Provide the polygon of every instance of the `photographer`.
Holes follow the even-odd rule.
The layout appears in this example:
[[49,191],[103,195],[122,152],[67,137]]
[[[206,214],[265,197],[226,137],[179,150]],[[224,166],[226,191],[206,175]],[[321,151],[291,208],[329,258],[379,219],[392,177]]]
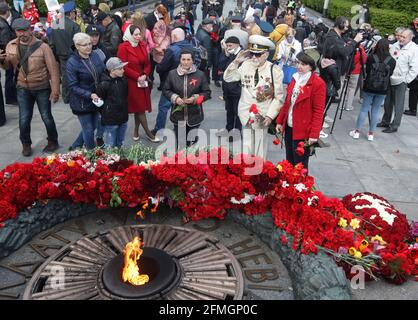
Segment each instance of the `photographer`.
[[355,35],[354,39],[347,42],[343,39],[343,35],[349,30],[349,20],[345,17],[337,17],[333,28],[327,34],[323,45],[322,56],[320,60],[320,69],[321,75],[327,84],[327,97],[329,98],[337,95],[336,92],[341,86],[340,80],[341,76],[345,75],[351,57],[359,43],[363,40],[363,36],[360,32]]

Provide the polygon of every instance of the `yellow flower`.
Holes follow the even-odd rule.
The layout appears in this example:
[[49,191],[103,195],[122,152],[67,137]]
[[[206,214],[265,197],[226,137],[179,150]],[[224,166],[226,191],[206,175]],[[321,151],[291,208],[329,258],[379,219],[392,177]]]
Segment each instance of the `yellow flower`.
[[361,259],[362,257],[362,255],[360,251],[356,251],[355,255],[353,256],[357,259]]
[[371,241],[378,241],[380,245],[385,245],[386,243],[381,236],[377,235],[373,237],[372,236]]
[[84,188],[83,184],[79,183],[76,183],[74,187],[75,190],[79,191],[84,189]]
[[357,252],[356,248],[352,247],[349,248],[349,253],[351,256],[355,256],[356,252]]
[[366,247],[367,248],[369,243],[367,242],[369,241],[363,240],[362,241],[359,248],[361,250],[359,251],[363,251]]
[[68,166],[70,167],[74,167],[76,163],[74,163],[76,162],[72,160],[68,160],[67,163]]
[[350,221],[350,226],[354,229],[358,229],[360,226],[360,220],[355,218]]
[[47,157],[47,165],[51,165],[54,161],[56,158],[56,154],[54,154],[52,155]]
[[279,172],[283,171],[283,167],[279,164],[278,164],[277,168]]
[[340,218],[338,225],[343,228],[347,227],[348,223],[347,225],[347,220],[343,218]]

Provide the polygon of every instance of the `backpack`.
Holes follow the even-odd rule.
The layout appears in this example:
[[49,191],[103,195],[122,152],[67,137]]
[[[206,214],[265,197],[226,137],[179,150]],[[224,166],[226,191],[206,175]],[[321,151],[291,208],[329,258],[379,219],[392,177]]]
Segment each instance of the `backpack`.
[[392,57],[388,56],[383,62],[380,62],[377,55],[373,55],[374,60],[375,60],[371,67],[370,71],[365,82],[365,89],[373,91],[381,92],[385,92],[388,90],[390,82],[390,76],[391,76],[390,72],[391,66],[388,64]]
[[202,60],[207,60],[208,58],[208,53],[206,48],[201,45],[199,40],[194,36],[193,35],[190,39],[190,42],[194,50],[195,56],[195,60],[194,62],[198,69],[201,64]]

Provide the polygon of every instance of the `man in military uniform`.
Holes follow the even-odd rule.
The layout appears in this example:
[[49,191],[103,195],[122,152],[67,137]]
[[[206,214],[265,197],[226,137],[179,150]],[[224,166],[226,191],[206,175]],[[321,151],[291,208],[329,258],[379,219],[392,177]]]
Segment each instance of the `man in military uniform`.
[[244,130],[243,135],[243,153],[262,157],[266,160],[268,139],[267,134],[268,128],[279,112],[283,104],[284,95],[282,82],[283,74],[279,67],[267,61],[269,54],[269,49],[275,49],[274,43],[266,37],[258,35],[249,36],[249,45],[248,50],[241,51],[225,71],[224,78],[225,82],[241,81],[242,90],[238,109],[238,113]]

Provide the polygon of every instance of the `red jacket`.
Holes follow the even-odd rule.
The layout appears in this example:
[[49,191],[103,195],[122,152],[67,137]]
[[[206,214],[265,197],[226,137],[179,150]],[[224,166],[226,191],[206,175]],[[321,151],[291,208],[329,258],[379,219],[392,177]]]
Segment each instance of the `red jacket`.
[[[357,51],[354,57],[354,68],[351,74],[356,75],[361,73],[361,65],[364,64],[365,66],[367,59],[367,55],[362,45],[359,48],[359,51]],[[361,53],[361,57],[360,55]]]
[[[306,140],[310,138],[318,139],[321,131],[325,105],[326,95],[326,87],[325,82],[315,73],[313,73],[305,86],[301,88],[299,95],[293,107],[293,140]],[[281,124],[284,128],[287,122],[288,114],[290,106],[290,101],[295,82],[293,78],[288,87],[286,100],[277,118],[276,123]]]
[[151,104],[150,89],[149,87],[143,88],[138,87],[137,82],[137,78],[145,74],[148,78],[151,72],[151,65],[145,43],[141,41],[137,47],[133,47],[128,41],[126,41],[119,45],[118,52],[118,57],[124,62],[128,62],[128,64],[124,67],[125,75],[128,80],[128,109],[129,113],[143,113],[146,111],[151,112]]

